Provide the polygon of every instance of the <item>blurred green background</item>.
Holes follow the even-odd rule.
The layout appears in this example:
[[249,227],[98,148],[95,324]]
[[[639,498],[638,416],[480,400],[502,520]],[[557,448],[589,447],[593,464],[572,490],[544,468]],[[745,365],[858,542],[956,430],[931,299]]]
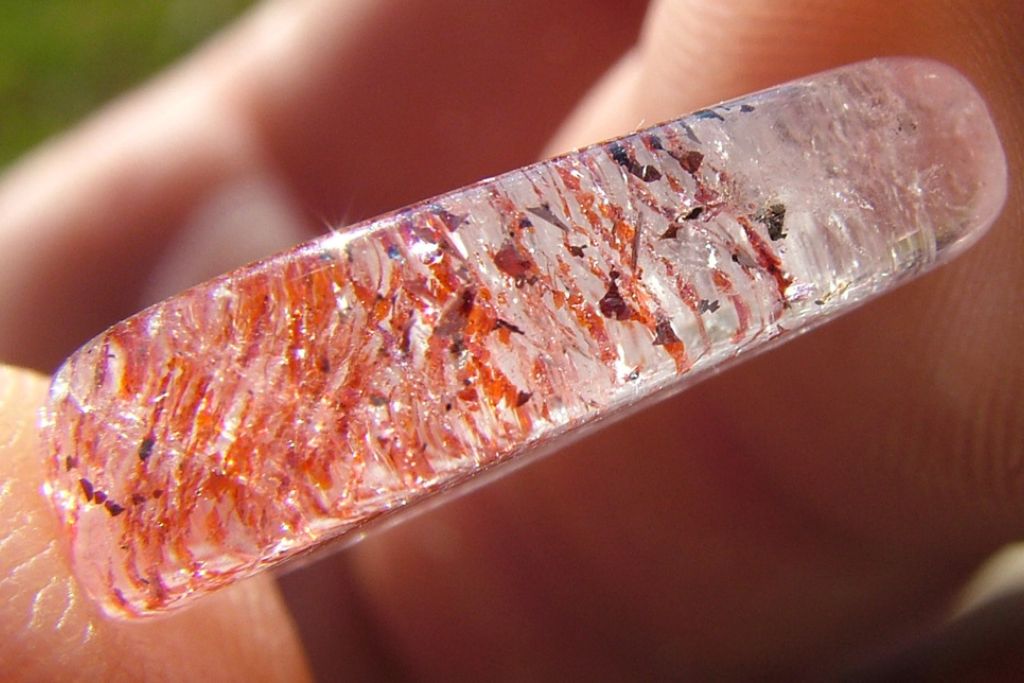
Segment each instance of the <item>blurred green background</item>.
[[0,0],[0,169],[33,146],[88,114],[95,108],[169,64],[253,4],[253,0],[152,0],[129,2],[122,0]]

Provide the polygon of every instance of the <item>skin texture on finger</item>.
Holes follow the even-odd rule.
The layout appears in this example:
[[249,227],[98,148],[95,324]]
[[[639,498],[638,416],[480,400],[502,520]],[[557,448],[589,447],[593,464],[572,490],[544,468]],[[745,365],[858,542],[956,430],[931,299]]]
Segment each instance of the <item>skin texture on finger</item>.
[[41,494],[43,466],[35,435],[36,414],[49,382],[35,373],[0,366],[0,553],[0,659],[4,681],[90,680],[94,681],[165,680],[243,681],[262,680],[299,681],[309,679],[303,655],[289,616],[271,579],[263,577],[237,585],[186,611],[146,623],[129,623],[105,619],[79,588],[69,571],[54,511]]
[[[437,672],[438,679],[500,671],[514,677],[556,678],[567,673],[610,679],[633,675],[766,675],[843,669],[883,646],[890,648],[939,615],[969,570],[1000,544],[1024,534],[1024,421],[1016,400],[1024,391],[1024,359],[1016,350],[1024,323],[1024,240],[1021,186],[1015,183],[1001,220],[976,248],[934,275],[582,443],[561,454],[368,542],[351,552],[382,631],[412,670]],[[651,10],[641,43],[585,101],[551,148],[568,148],[832,65],[883,54],[928,54],[965,71],[988,98],[1008,152],[1011,179],[1024,173],[1020,29],[1024,28],[1019,2],[940,3],[922,2],[660,2]]]
[[[0,275],[0,300],[0,359],[49,372],[78,345],[151,301],[143,296],[167,293],[165,282],[188,285],[326,229],[405,204],[532,160],[575,101],[631,41],[644,7],[638,2],[572,0],[565,2],[476,3],[457,0],[307,0],[301,3],[280,0],[262,5],[237,27],[145,88],[122,99],[67,137],[54,141],[13,169],[0,185],[0,249],[6,256]],[[254,183],[266,184],[284,204],[253,224],[289,219],[271,232],[282,236],[274,244],[221,237],[215,257],[170,276],[161,261],[168,249],[176,253],[179,233],[212,205]]]

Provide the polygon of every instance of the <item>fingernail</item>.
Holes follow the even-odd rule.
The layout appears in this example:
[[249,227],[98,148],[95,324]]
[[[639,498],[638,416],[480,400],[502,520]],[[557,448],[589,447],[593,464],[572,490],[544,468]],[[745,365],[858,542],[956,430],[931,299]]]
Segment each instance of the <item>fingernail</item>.
[[832,318],[957,254],[984,232],[1001,208],[1006,192],[1006,161],[983,99],[959,73],[932,61],[889,59],[855,64],[710,108],[673,122],[497,177],[308,243],[211,281],[116,325],[73,355],[54,378],[43,426],[51,469],[48,490],[64,522],[79,581],[112,615],[139,616],[167,610],[339,537],[355,538],[367,525],[453,487],[508,468],[658,398],[682,390],[709,373]]

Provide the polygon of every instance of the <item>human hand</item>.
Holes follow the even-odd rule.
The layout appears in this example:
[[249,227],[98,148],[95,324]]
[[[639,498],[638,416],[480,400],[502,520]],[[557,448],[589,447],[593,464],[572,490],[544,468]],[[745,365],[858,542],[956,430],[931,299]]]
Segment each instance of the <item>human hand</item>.
[[[1014,402],[1024,376],[1013,333],[1021,327],[1021,194],[1015,187],[999,225],[961,260],[916,284],[485,488],[286,579],[307,644],[331,643],[339,671],[357,677],[398,673],[425,678],[574,675],[605,678],[794,672],[842,666],[933,617],[982,558],[1023,529],[1021,419]],[[566,120],[565,114],[590,80],[628,44],[642,6],[574,1],[554,6],[531,1],[500,9],[454,2],[272,4],[197,58],[16,167],[0,188],[1,352],[11,362],[48,370],[83,340],[152,299],[304,237],[304,226],[358,219],[526,162],[556,128],[547,151],[567,149],[805,73],[879,54],[924,53],[960,67],[981,88],[998,120],[1014,178],[1021,170],[1021,10],[1012,2],[938,7],[933,3],[708,3],[665,0],[650,7],[640,48],[624,57]],[[149,624],[112,624],[79,600],[37,492],[41,457],[34,450],[31,426],[43,380],[12,372],[4,376],[5,469],[4,517],[23,521],[4,533],[0,553],[4,661],[34,663],[40,675],[134,673],[296,676],[301,666],[296,639],[270,583],[248,582],[186,612]]]

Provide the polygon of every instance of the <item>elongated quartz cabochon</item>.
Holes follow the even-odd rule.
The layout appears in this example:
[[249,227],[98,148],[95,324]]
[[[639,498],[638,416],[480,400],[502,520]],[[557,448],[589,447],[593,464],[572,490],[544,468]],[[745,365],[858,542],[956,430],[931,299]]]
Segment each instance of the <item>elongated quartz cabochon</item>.
[[701,111],[682,119],[497,177],[310,242],[187,291],[111,328],[76,352],[56,374],[43,419],[51,496],[67,529],[76,574],[85,588],[113,614],[137,616],[170,608],[359,527],[368,521],[661,390],[670,392],[715,365],[848,308],[959,252],[992,222],[1005,197],[1005,161],[989,114],[977,93],[957,72],[932,62],[896,59],[856,64]]

